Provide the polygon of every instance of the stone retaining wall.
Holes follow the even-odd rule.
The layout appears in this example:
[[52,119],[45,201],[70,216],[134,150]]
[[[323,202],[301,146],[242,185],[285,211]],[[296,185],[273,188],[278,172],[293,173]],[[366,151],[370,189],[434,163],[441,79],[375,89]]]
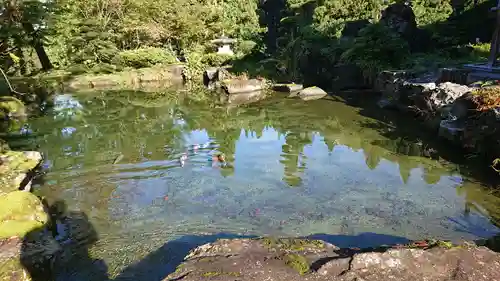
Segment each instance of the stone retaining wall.
[[479,111],[474,101],[478,89],[487,89],[493,91],[500,91],[500,86],[491,86],[481,87],[481,83],[474,80],[474,73],[469,70],[459,69],[442,69],[437,73],[417,74],[405,71],[384,71],[379,74],[375,84],[375,89],[381,93],[381,98],[378,103],[381,108],[394,109],[413,114],[425,124],[431,130],[441,137],[450,141],[455,144],[472,152],[485,155],[492,160],[500,157],[500,133],[496,131],[500,123],[500,111],[496,107]]

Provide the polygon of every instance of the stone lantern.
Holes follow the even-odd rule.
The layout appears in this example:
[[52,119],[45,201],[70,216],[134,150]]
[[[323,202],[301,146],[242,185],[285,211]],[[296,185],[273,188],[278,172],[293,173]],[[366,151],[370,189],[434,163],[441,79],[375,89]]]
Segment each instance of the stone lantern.
[[221,36],[221,37],[217,39],[211,40],[211,43],[217,46],[217,54],[228,55],[234,55],[234,53],[231,48],[231,44],[232,45],[238,41],[235,39],[229,38],[225,36]]

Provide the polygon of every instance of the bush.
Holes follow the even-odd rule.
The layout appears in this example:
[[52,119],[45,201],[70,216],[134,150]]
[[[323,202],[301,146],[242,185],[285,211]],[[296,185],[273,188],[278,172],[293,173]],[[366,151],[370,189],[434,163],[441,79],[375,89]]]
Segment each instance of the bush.
[[370,78],[381,70],[401,67],[409,55],[409,46],[407,42],[401,38],[401,36],[382,24],[372,24],[361,30],[358,37],[356,37],[351,47],[341,54],[341,61],[354,63],[360,66],[364,70],[365,78]]
[[245,55],[250,54],[257,45],[258,44],[254,41],[248,40],[244,40],[242,41],[238,41],[238,43],[236,47],[235,45],[235,49],[237,53]]
[[225,64],[229,61],[231,60],[232,56],[214,53],[209,53],[207,54],[203,54],[201,58],[201,63],[205,65],[217,67],[217,66],[221,66]]
[[140,68],[149,67],[153,66],[157,64],[170,64],[177,63],[177,57],[169,51],[161,48],[149,47],[145,48],[138,48],[140,49],[122,51],[117,54],[114,60],[113,59],[114,64],[126,67]]

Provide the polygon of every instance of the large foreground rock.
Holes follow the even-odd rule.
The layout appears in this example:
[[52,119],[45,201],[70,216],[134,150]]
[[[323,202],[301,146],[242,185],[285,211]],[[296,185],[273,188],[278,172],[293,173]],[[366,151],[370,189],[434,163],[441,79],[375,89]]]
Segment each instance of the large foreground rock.
[[48,221],[48,217],[40,200],[34,195],[25,191],[15,191],[0,196],[0,239],[14,237],[22,237],[28,233],[44,226]]
[[[14,191],[0,196],[0,280],[12,281],[45,280],[49,279],[39,279],[43,275],[49,274],[52,269],[53,262],[61,250],[60,244],[56,242],[51,233],[46,230],[46,225],[49,219],[42,203],[35,195],[25,191]],[[32,278],[35,274],[37,278]]]
[[295,239],[248,239],[220,240],[214,243],[201,246],[192,251],[178,268],[176,272],[168,276],[165,280],[195,281],[200,280],[222,280],[226,281],[267,280],[284,281],[309,280],[356,281],[366,280],[375,281],[397,280],[402,281],[413,281],[426,280],[439,281],[468,280],[481,281],[500,280],[500,255],[484,247],[464,246],[449,248],[435,247],[427,250],[406,248],[390,249],[384,252],[365,252],[350,250],[342,250],[330,244],[319,241]]
[[49,233],[41,231],[31,233],[27,236],[22,238],[16,237],[8,239],[0,239],[0,280],[4,281],[20,281],[43,280],[51,280],[49,279],[40,279],[49,275],[52,269],[54,260],[56,260],[61,250],[60,246],[52,237]]

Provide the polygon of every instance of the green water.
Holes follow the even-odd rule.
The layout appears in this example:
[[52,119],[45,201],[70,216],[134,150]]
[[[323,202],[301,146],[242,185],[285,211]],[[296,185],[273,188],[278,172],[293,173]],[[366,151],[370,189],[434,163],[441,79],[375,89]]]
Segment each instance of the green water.
[[[71,211],[84,212],[100,238],[89,250],[94,261],[73,266],[60,275],[60,280],[104,280],[105,271],[121,280],[159,280],[172,269],[190,247],[214,239],[217,234],[242,235],[316,236],[344,246],[367,246],[384,243],[395,243],[410,239],[436,238],[455,240],[488,237],[498,232],[491,219],[499,217],[499,199],[483,191],[482,187],[460,173],[460,167],[440,159],[419,156],[427,150],[423,143],[388,136],[383,131],[391,131],[391,125],[363,116],[360,109],[332,99],[306,102],[277,96],[249,105],[233,108],[217,105],[213,102],[197,103],[185,97],[189,92],[170,93],[165,97],[139,92],[110,92],[61,96],[54,112],[29,123],[44,156],[47,173],[37,190],[51,201],[63,200]],[[219,152],[226,154],[227,166],[212,162],[212,156]],[[187,156],[183,166],[180,160],[183,154]]]

